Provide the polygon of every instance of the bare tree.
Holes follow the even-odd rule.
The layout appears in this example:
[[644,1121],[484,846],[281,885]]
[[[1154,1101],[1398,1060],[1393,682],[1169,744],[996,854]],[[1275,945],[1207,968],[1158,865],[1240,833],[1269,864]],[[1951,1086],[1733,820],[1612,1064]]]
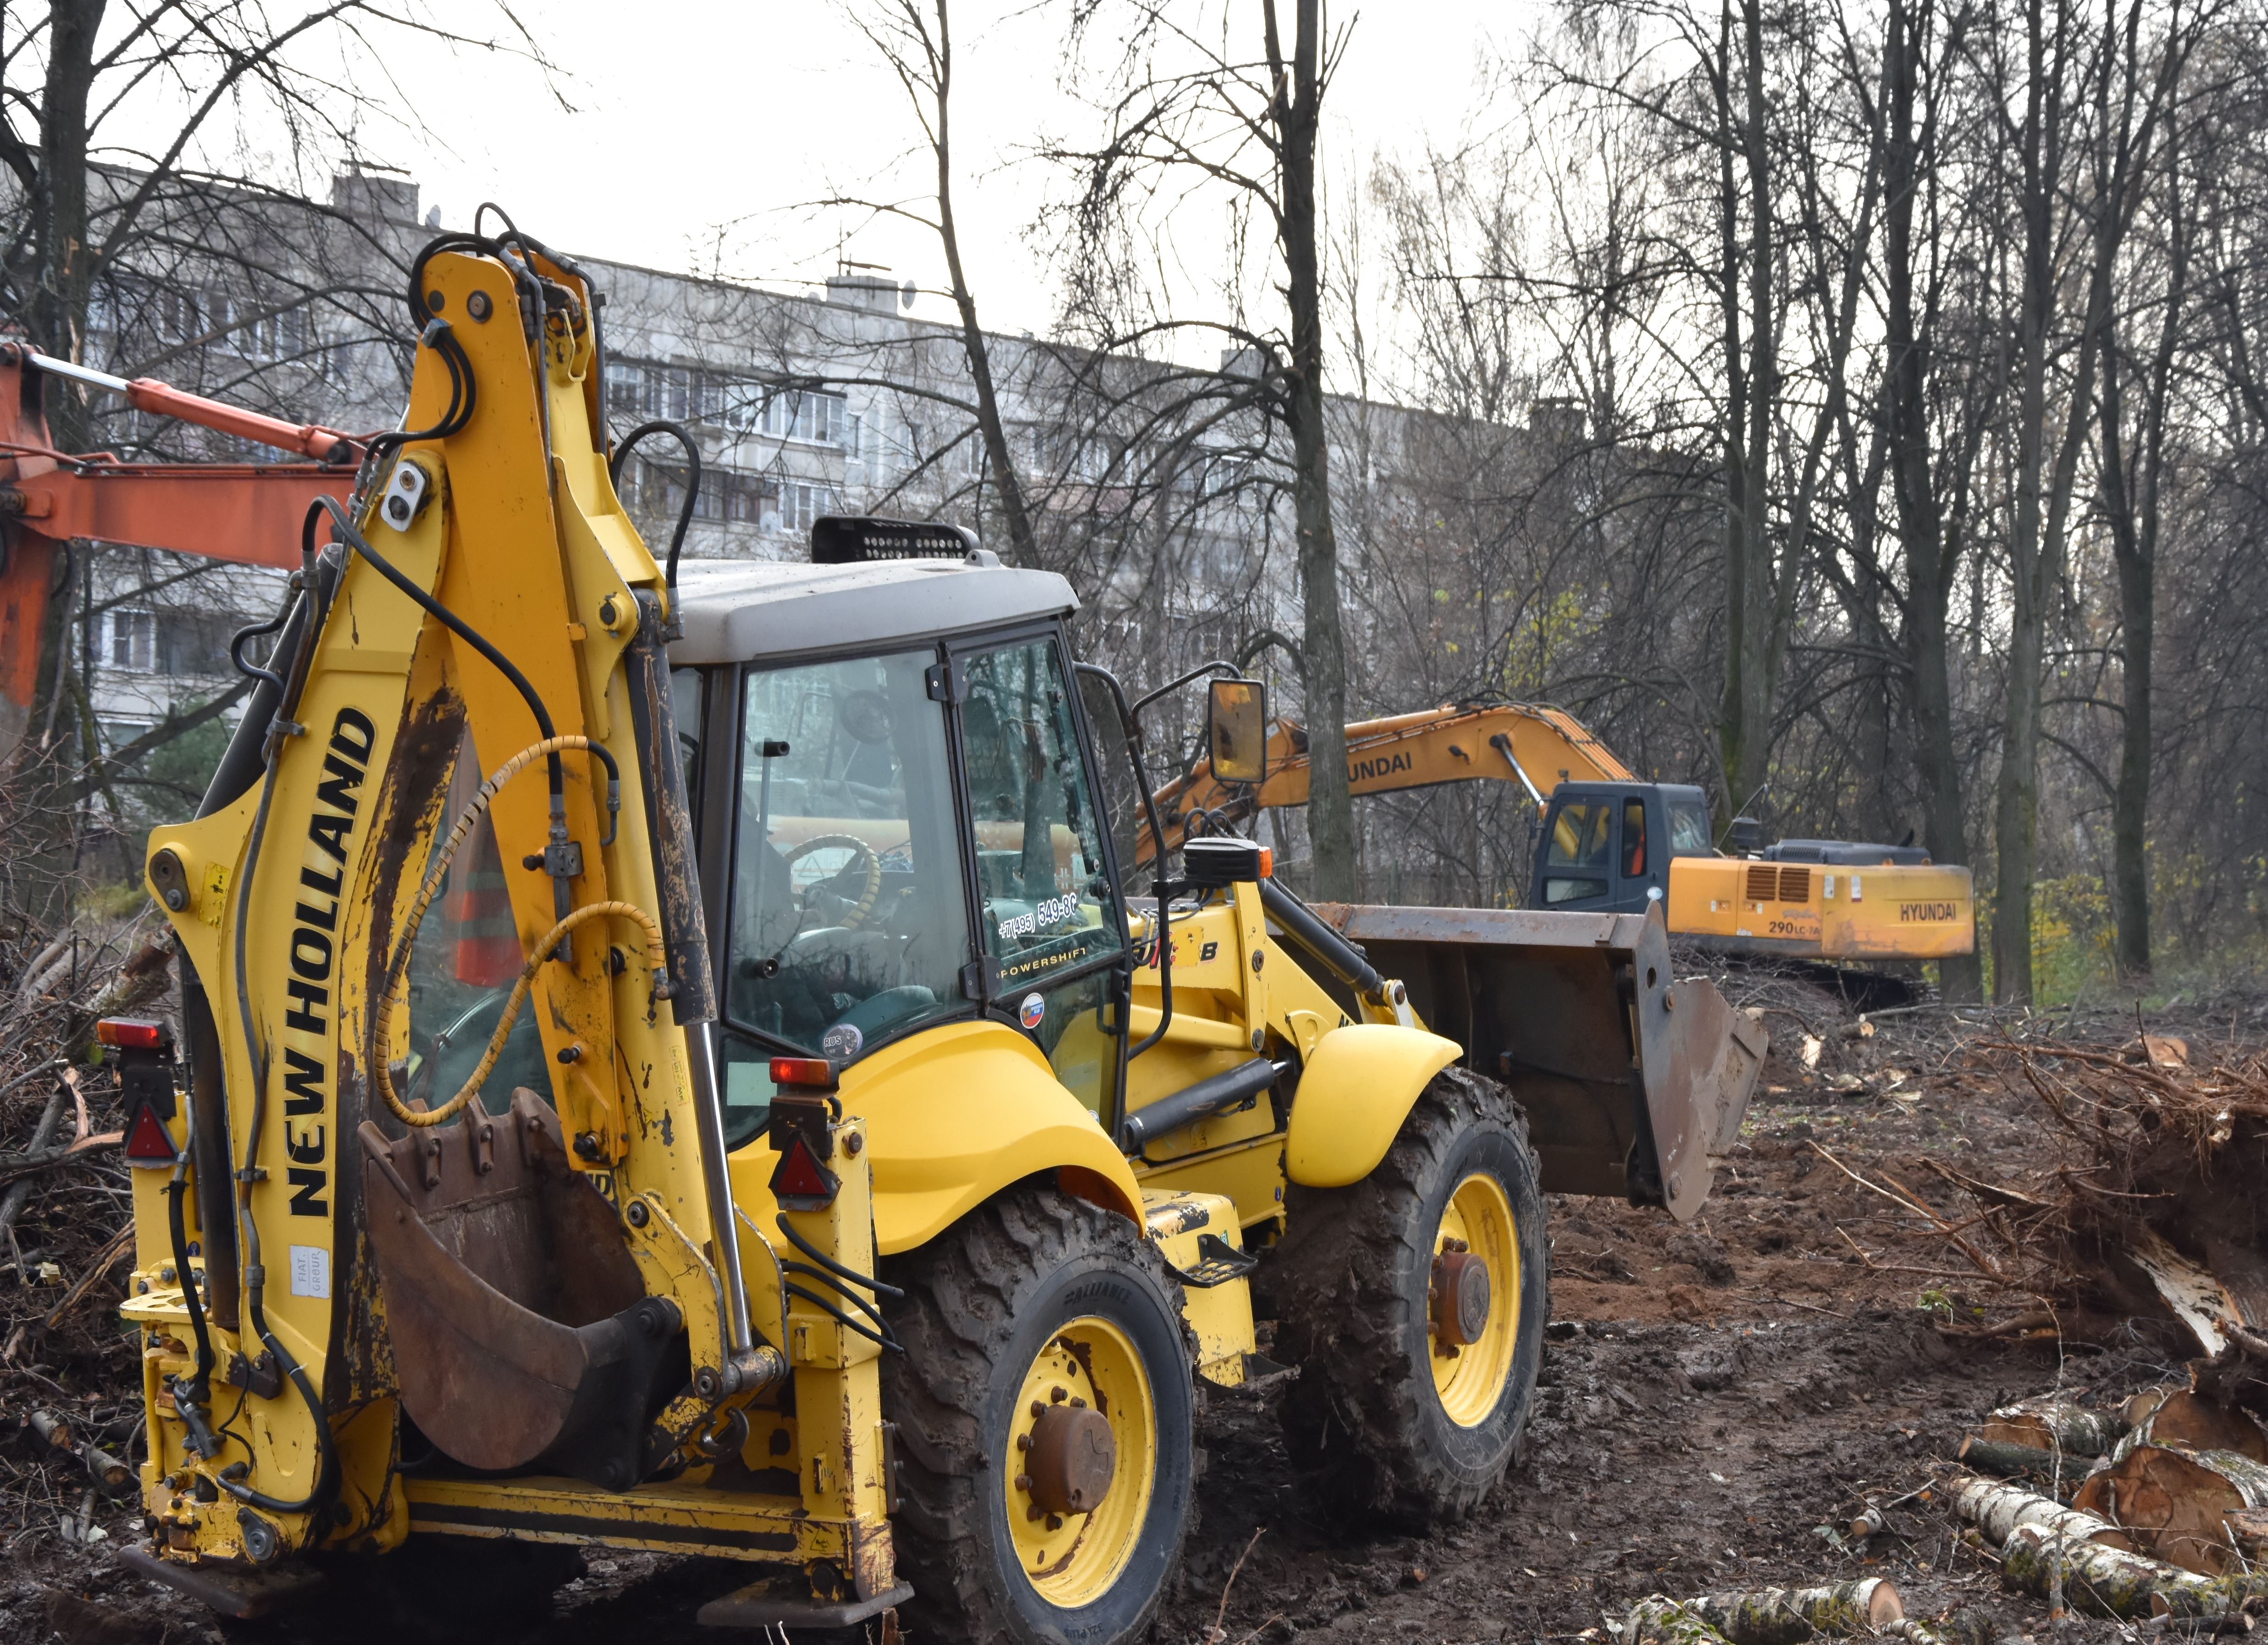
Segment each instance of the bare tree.
[[[1090,70],[1106,132],[1091,146],[1058,145],[1050,151],[1080,182],[1067,252],[1074,316],[1105,350],[1209,332],[1242,350],[1223,410],[1244,400],[1288,437],[1288,455],[1261,443],[1290,497],[1303,620],[1301,643],[1304,706],[1314,775],[1306,821],[1313,852],[1312,887],[1318,895],[1344,900],[1356,894],[1355,836],[1344,764],[1347,657],[1326,409],[1326,329],[1318,166],[1322,112],[1344,36],[1327,40],[1321,0],[1294,0],[1289,36],[1280,27],[1276,0],[1261,0],[1256,39],[1236,47],[1241,19],[1226,9],[1219,13],[1219,42],[1197,32],[1210,24],[1157,0],[1089,0],[1075,15],[1079,40],[1100,33],[1100,18],[1117,23],[1124,43],[1110,64]],[[1133,226],[1145,208],[1218,195],[1232,224],[1231,253],[1255,217],[1271,239],[1283,307],[1278,324],[1248,313],[1240,287],[1228,290],[1226,319],[1188,319],[1188,296],[1162,279],[1145,290],[1142,267],[1125,254],[1145,234]]]

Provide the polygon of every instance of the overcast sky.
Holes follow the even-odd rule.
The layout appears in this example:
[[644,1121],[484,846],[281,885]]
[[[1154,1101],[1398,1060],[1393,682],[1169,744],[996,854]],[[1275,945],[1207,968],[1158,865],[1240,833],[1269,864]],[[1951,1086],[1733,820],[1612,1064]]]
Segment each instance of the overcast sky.
[[[563,71],[556,98],[535,70],[478,53],[414,46],[389,67],[414,96],[427,136],[371,131],[372,152],[411,171],[449,227],[465,226],[482,199],[495,198],[529,231],[567,250],[673,269],[718,267],[735,276],[793,283],[823,279],[841,253],[934,290],[944,278],[934,236],[909,225],[797,208],[835,193],[908,197],[927,187],[920,167],[903,157],[917,136],[902,92],[836,4],[696,4],[689,0],[536,0],[520,11]],[[1054,180],[1027,152],[1042,134],[1075,135],[1087,124],[1059,83],[1065,4],[964,4],[954,5],[956,184],[965,260],[988,328],[1044,331],[1053,314],[1045,267],[1026,231]],[[1330,100],[1326,161],[1342,190],[1381,151],[1412,152],[1492,119],[1482,78],[1492,53],[1516,48],[1538,9],[1536,0],[1484,4],[1471,0],[1339,9],[1332,23],[1351,25],[1351,50]],[[949,305],[924,294],[915,312],[946,319]]]

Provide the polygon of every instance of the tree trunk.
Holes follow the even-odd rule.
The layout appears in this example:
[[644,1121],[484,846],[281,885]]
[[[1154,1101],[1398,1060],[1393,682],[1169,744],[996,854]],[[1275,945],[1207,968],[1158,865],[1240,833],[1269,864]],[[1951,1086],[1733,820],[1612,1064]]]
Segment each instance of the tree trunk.
[[2019,146],[2021,173],[2019,204],[2023,228],[2017,334],[2018,373],[2016,503],[2009,544],[2011,594],[2001,755],[1995,807],[1996,892],[1992,932],[1995,1000],[2029,1003],[2033,995],[2030,927],[2036,831],[2037,777],[2046,595],[2042,573],[2051,339],[2055,298],[2053,217],[2062,105],[2058,87],[2051,84],[2044,0],[2026,0],[2027,52],[2024,112]]
[[[1727,393],[1724,412],[1727,658],[1719,717],[1719,741],[1730,813],[1749,807],[1768,776],[1776,679],[1784,642],[1777,619],[1775,568],[1770,532],[1768,477],[1777,369],[1772,289],[1775,257],[1760,0],[1739,0],[1738,39],[1744,98],[1738,115],[1733,110],[1735,24],[1731,0],[1720,11],[1717,92],[1719,125],[1719,277]],[[1749,223],[1745,249],[1741,231],[1744,187]]]
[[[1953,726],[1947,619],[1958,570],[1960,539],[1943,517],[1933,470],[1926,386],[1930,363],[1928,340],[1920,335],[1914,299],[1914,210],[1926,167],[1935,164],[1916,135],[1918,76],[1929,43],[1912,26],[1904,0],[1890,0],[1885,54],[1885,264],[1887,383],[1884,398],[1890,428],[1890,474],[1908,576],[1904,649],[1910,678],[1925,842],[1934,862],[1963,865],[1970,861],[1965,833],[1961,774]],[[1982,997],[1981,960],[1974,952],[1940,961],[1940,986],[1947,998],[1964,1002]]]
[[[1323,343],[1315,158],[1322,89],[1321,0],[1296,0],[1296,33],[1287,87],[1279,77],[1274,115],[1279,146],[1282,196],[1278,210],[1291,322],[1291,356],[1283,406],[1292,447],[1295,536],[1304,615],[1302,660],[1311,775],[1307,822],[1312,849],[1314,896],[1327,900],[1353,900],[1358,895],[1354,834],[1344,749],[1347,682],[1336,547],[1331,508],[1323,385]],[[1272,3],[1266,11],[1271,59],[1278,57]]]
[[950,136],[952,56],[948,0],[936,0],[934,53],[935,121],[932,144],[937,170],[938,228],[976,397],[980,434],[1010,541],[1011,557],[1016,563],[1036,567],[1040,561],[1018,468],[1008,443],[997,398],[987,338],[979,322],[975,299],[964,273],[953,200]]
[[2106,315],[2102,355],[2103,389],[2101,406],[2102,501],[2117,569],[2123,635],[2120,757],[2112,804],[2113,865],[2110,890],[2117,931],[2116,961],[2122,975],[2143,977],[2152,971],[2149,885],[2146,854],[2148,804],[2152,783],[2156,556],[2165,422],[2186,291],[2190,241],[2180,195],[2179,115],[2169,116],[2166,180],[2169,246],[2164,306],[2156,347],[2143,383],[2139,448],[2130,481],[2124,438],[2121,358],[2111,317]]

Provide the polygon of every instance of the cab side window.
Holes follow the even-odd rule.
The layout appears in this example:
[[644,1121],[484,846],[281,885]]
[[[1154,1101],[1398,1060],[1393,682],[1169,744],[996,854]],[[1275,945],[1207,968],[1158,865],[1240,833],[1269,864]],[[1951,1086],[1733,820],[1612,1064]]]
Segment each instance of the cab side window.
[[997,965],[1001,991],[1028,988],[1122,952],[1126,926],[1107,871],[1097,790],[1079,744],[1069,679],[1052,638],[983,650],[963,658],[968,687],[962,709],[963,749],[983,912],[981,941]]

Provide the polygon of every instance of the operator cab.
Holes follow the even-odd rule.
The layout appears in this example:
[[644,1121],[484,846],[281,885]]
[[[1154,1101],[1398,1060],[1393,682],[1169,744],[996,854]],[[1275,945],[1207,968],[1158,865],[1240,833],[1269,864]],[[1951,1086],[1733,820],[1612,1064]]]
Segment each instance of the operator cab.
[[1116,1119],[1130,981],[1128,929],[1098,772],[1062,625],[1079,606],[1068,582],[1054,573],[1006,567],[956,526],[829,518],[814,529],[812,562],[686,563],[681,577],[681,636],[671,645],[675,717],[683,745],[720,1006],[719,1054],[730,1143],[754,1138],[770,1112],[772,1056],[826,1057],[841,1069],[939,1024],[994,1018],[1030,1036],[1069,1089],[1108,1126]]
[[1608,782],[1565,782],[1555,788],[1546,811],[1531,888],[1530,907],[1556,911],[1639,913],[1667,896],[1670,858],[1714,856],[1706,797],[1697,786]]

